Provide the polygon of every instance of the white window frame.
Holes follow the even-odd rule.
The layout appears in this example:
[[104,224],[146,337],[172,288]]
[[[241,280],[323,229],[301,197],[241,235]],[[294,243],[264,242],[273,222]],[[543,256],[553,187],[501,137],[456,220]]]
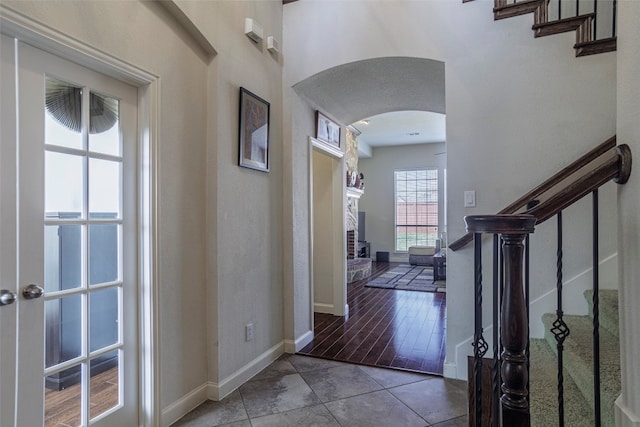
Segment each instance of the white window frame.
[[[423,245],[435,247],[439,232],[439,225],[438,220],[440,208],[439,197],[439,173],[438,168],[432,167],[423,167],[425,168],[398,169],[394,171],[394,241],[394,251],[397,253],[407,253],[410,246],[415,245]],[[425,194],[424,199],[426,203],[434,200],[434,195],[437,208],[435,216],[436,221],[435,223],[413,224],[399,224],[398,211],[398,190],[399,174],[405,174],[420,171],[426,172],[425,187]],[[431,227],[435,228],[434,238],[430,241],[428,232],[426,239],[418,241],[406,243],[406,248],[402,245],[398,245],[399,239],[398,227],[406,227],[408,226]],[[435,185],[429,183],[429,181],[435,181]],[[414,194],[420,192],[417,188]],[[429,216],[427,215],[425,221]]]

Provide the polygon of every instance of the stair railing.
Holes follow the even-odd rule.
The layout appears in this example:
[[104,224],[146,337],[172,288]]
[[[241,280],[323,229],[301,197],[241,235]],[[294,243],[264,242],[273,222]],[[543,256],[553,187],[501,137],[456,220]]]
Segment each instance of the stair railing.
[[[547,192],[567,179],[575,174],[580,173],[586,168],[599,158],[616,147],[616,136],[613,136],[600,144],[537,186],[497,213],[504,214],[522,213],[529,207],[529,203],[539,198]],[[463,236],[449,245],[449,249],[455,251],[465,246],[471,242],[473,238],[473,233],[468,233]]]
[[[576,31],[576,56],[581,56],[612,51],[616,51],[616,40],[617,0],[494,0],[494,16],[497,20],[530,13],[534,13],[534,23],[532,27],[537,37],[555,34],[570,31]],[[461,0],[467,2],[473,0]]]
[[[555,216],[557,220],[557,297],[556,318],[551,329],[556,341],[558,360],[558,426],[564,426],[563,346],[571,331],[563,319],[563,218],[563,210],[590,193],[593,195],[593,286],[594,426],[600,426],[602,422],[600,394],[599,331],[599,318],[598,187],[611,180],[622,185],[627,181],[631,170],[631,153],[628,146],[620,145],[600,156],[598,164],[555,191],[543,201],[529,201],[525,214],[474,215],[465,217],[467,230],[474,238],[474,309],[473,366],[470,373],[472,400],[470,404],[470,425],[481,426],[489,425],[493,426],[526,427],[530,426],[529,384],[529,234],[533,233],[535,226]],[[485,356],[489,348],[483,333],[483,295],[482,238],[484,234],[493,234],[493,359],[489,365],[490,390],[482,390],[486,382]]]

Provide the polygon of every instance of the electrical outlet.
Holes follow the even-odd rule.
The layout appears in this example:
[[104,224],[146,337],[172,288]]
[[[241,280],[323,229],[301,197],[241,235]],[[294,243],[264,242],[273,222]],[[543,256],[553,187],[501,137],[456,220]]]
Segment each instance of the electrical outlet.
[[248,323],[245,327],[245,338],[246,342],[248,342],[253,341],[254,337],[254,324],[252,323]]

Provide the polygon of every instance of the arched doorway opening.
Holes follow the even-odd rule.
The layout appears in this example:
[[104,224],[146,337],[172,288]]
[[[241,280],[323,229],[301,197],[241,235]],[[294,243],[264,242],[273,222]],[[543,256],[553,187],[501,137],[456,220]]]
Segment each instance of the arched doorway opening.
[[[362,119],[386,113],[403,111],[445,113],[444,63],[430,59],[401,57],[387,57],[354,62],[331,68],[308,78],[294,85],[294,90],[314,108],[327,114],[344,126],[354,123]],[[312,238],[310,244],[312,277],[310,295],[323,294],[314,288],[317,275],[315,261],[319,248],[314,246]],[[345,221],[341,221],[336,227],[340,227],[340,233],[329,233],[335,239],[344,239],[342,259],[347,259],[346,237],[347,233]],[[318,188],[317,178],[311,168],[310,173],[310,188]],[[317,224],[313,212],[310,218],[312,231]],[[346,294],[348,290],[346,276],[341,283]],[[341,182],[343,200],[347,201],[346,190]],[[343,315],[330,309],[323,312],[339,316]],[[444,337],[444,318],[441,323],[441,336]],[[344,269],[344,264],[335,263],[336,269]],[[443,156],[442,169],[446,168],[446,156]],[[443,225],[445,214],[441,214],[439,223]],[[333,271],[334,278],[342,271]],[[439,147],[439,155],[446,151]],[[333,291],[339,294],[341,290],[336,290],[334,285]],[[375,250],[371,250],[372,257],[375,257]],[[441,177],[444,187],[444,172]],[[310,304],[313,308],[319,304]],[[444,202],[441,211],[444,213]],[[446,143],[442,140],[441,147]],[[336,247],[335,241],[331,247]],[[348,313],[349,307],[344,311]]]

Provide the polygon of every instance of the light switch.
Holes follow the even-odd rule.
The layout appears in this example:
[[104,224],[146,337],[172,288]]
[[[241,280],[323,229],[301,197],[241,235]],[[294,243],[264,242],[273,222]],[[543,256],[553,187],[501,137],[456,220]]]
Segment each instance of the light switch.
[[468,191],[464,191],[464,207],[476,207],[476,198],[475,191],[473,190],[466,190]]

